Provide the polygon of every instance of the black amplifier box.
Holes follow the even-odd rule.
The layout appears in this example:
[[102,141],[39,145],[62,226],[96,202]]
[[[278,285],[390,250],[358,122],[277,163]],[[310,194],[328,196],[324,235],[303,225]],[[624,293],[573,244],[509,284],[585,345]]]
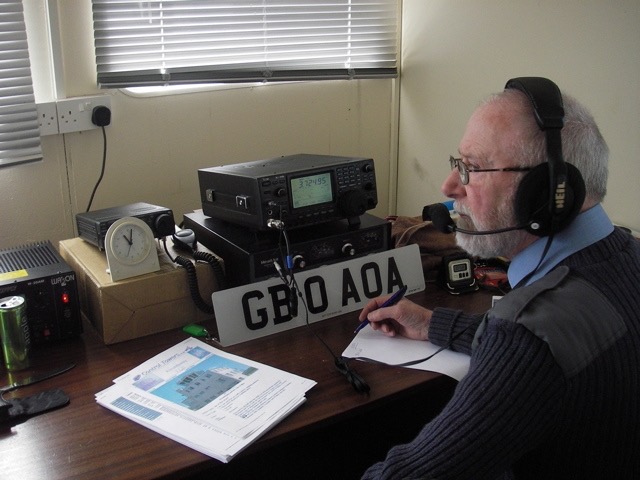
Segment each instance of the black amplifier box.
[[0,298],[17,295],[24,297],[26,301],[26,309],[32,344],[36,345],[74,337],[82,333],[82,326],[78,293],[75,273],[48,241],[0,250]]
[[[199,242],[224,260],[227,285],[233,287],[260,281],[278,275],[273,261],[277,261],[282,265],[286,249],[284,242],[280,242],[280,232],[274,231],[263,232],[208,217],[201,211],[184,214],[184,227],[194,231]],[[291,263],[294,272],[347,260],[364,255],[385,251],[391,249],[391,223],[369,214],[363,214],[359,225],[353,226],[345,219],[339,220],[288,232]]]
[[162,238],[171,235],[175,232],[175,223],[172,210],[163,207],[142,202],[98,210],[76,214],[76,221],[79,237],[97,246],[102,250],[104,249],[104,242],[107,231],[112,224],[119,219],[125,217],[135,217],[140,219],[149,225],[156,238]]

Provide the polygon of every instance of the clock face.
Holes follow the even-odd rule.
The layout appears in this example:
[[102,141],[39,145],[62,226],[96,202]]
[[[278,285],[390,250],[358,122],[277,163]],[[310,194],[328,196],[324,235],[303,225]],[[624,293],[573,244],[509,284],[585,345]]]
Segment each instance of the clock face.
[[113,281],[117,281],[160,270],[158,255],[153,232],[149,226],[139,218],[131,217],[124,217],[115,221],[106,232],[105,243],[105,250],[109,272]]
[[147,257],[152,247],[152,241],[144,228],[137,223],[133,222],[124,222],[115,228],[110,239],[110,248],[116,258],[123,263],[131,265],[139,263]]

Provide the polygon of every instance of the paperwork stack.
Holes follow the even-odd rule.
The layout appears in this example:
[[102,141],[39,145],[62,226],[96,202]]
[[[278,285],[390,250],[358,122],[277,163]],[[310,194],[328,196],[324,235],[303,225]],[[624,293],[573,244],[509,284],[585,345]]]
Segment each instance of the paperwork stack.
[[96,399],[99,404],[154,431],[207,455],[226,463],[299,406],[305,401],[305,394],[316,382],[240,357],[226,353],[196,339],[190,338],[154,357],[125,374],[115,379],[112,386],[96,394]]

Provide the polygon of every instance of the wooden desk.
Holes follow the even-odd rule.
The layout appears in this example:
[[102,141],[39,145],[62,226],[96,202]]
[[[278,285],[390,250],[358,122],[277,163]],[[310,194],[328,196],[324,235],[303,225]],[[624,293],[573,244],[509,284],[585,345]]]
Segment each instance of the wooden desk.
[[[67,407],[31,418],[12,426],[0,426],[0,468],[3,478],[27,479],[85,479],[208,478],[357,478],[367,466],[382,458],[390,446],[411,439],[428,419],[435,415],[450,396],[456,382],[442,375],[411,369],[382,366],[354,361],[350,364],[371,385],[369,396],[359,395],[335,369],[332,358],[307,326],[230,347],[224,350],[318,381],[308,393],[306,403],[226,465],[138,425],[98,405],[93,395],[110,385],[114,378],[186,337],[179,329],[106,347],[88,327],[80,339],[38,349],[33,354],[32,368],[16,378],[71,362],[77,366],[69,372],[33,386],[21,388],[6,396],[24,397],[47,389],[62,388],[72,401]],[[487,292],[455,297],[429,284],[426,290],[408,297],[426,306],[448,306],[479,312],[487,309],[491,301]],[[338,356],[352,339],[357,317],[356,312],[313,324],[312,328]],[[0,385],[9,383],[7,373],[1,370]]]

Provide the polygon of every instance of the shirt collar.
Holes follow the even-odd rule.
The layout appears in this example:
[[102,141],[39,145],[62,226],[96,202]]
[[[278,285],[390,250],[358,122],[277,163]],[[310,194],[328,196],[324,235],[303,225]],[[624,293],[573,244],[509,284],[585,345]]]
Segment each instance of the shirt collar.
[[[574,253],[604,238],[613,232],[614,227],[601,205],[598,204],[588,210],[579,214],[570,225],[554,236],[548,251],[541,263],[540,261],[546,246],[549,237],[542,237],[514,256],[508,270],[508,277],[510,285],[514,287],[526,278],[525,285],[533,282],[546,274],[563,260]],[[532,275],[532,273],[539,261],[540,265]]]

